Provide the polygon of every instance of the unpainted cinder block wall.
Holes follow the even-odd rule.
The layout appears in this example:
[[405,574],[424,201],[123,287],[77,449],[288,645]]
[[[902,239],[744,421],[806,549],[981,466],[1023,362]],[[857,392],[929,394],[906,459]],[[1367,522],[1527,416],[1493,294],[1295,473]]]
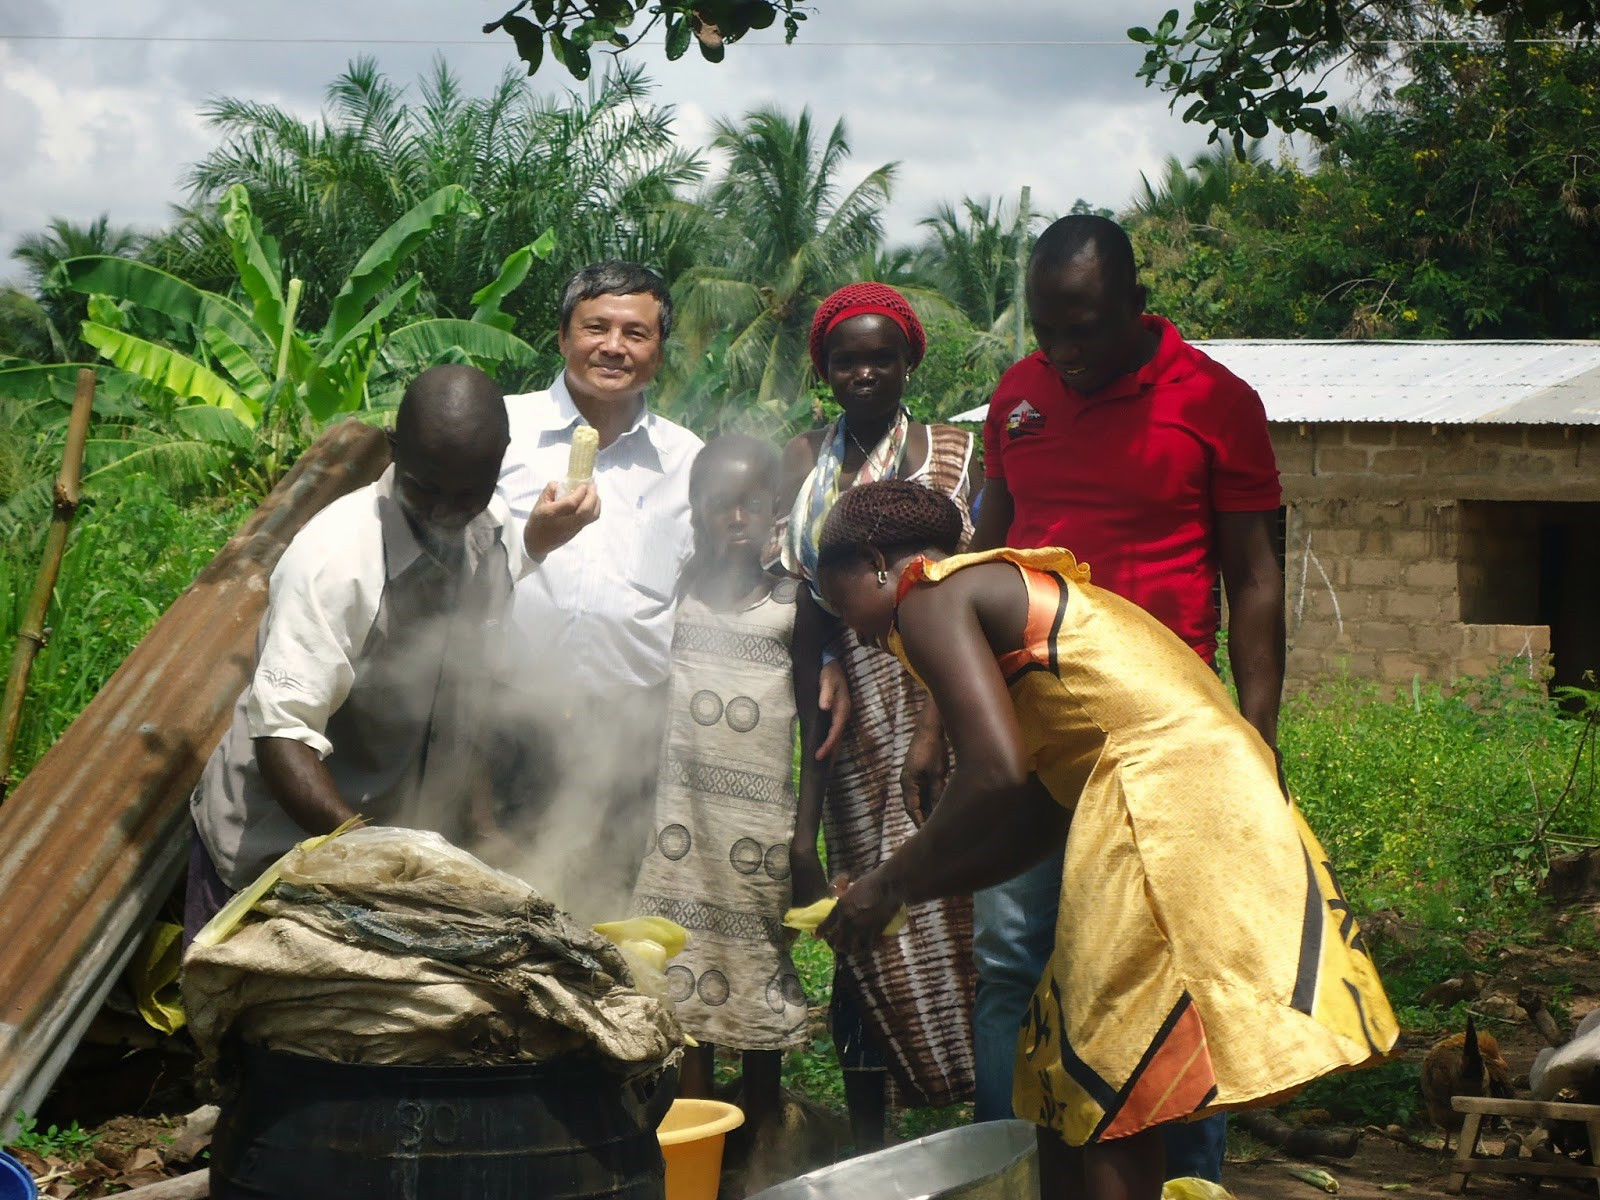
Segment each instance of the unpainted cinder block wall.
[[[1500,588],[1535,586],[1502,566],[1521,551],[1517,523],[1480,519],[1477,501],[1600,502],[1600,426],[1353,423],[1273,424],[1272,433],[1285,494],[1284,548],[1288,629],[1288,684],[1291,689],[1338,672],[1408,686],[1413,678],[1442,682],[1492,669],[1507,659],[1526,661],[1529,670],[1543,675],[1550,651],[1550,629],[1543,625],[1484,622],[1484,606],[1477,599]],[[1467,525],[1467,554],[1463,556],[1463,523]]]

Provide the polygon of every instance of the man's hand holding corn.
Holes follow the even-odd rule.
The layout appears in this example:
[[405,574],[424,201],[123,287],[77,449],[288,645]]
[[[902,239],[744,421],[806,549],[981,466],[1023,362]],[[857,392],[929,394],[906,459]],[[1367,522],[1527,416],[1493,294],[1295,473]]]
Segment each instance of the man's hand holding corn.
[[583,425],[575,429],[566,480],[549,483],[536,501],[524,531],[524,546],[528,555],[537,562],[568,542],[585,527],[597,520],[600,512],[599,495],[592,480],[599,433],[591,426]]

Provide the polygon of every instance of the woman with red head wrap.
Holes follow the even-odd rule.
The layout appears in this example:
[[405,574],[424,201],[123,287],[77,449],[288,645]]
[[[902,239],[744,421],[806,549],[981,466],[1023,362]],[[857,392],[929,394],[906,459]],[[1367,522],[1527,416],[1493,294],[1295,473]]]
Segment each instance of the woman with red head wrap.
[[[889,286],[868,281],[843,287],[819,305],[809,338],[812,363],[843,412],[834,423],[791,440],[785,452],[787,522],[778,529],[782,562],[811,587],[802,591],[796,634],[796,674],[804,713],[806,691],[815,696],[817,662],[805,662],[799,646],[820,641],[844,666],[854,714],[835,753],[825,799],[802,797],[791,855],[796,903],[817,899],[827,887],[816,851],[819,822],[826,837],[830,871],[857,877],[885,860],[924,819],[921,789],[902,787],[902,770],[927,696],[897,661],[860,641],[817,603],[815,588],[817,537],[838,495],[858,483],[892,479],[918,482],[952,498],[965,514],[973,436],[955,427],[914,422],[902,403],[906,385],[927,349],[924,329],[905,297]],[[941,1105],[970,1097],[972,1086],[970,1014],[973,988],[970,902],[954,899],[918,907],[902,935],[880,941],[871,953],[836,959],[833,1022],[858,1151],[883,1143],[887,1073],[907,1103]]]

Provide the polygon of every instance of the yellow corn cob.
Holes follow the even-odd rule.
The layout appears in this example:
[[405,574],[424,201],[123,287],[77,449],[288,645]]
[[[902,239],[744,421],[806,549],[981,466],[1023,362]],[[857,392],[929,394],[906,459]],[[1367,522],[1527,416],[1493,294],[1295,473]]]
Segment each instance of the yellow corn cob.
[[682,951],[689,938],[687,931],[676,923],[658,916],[642,916],[619,921],[602,923],[593,926],[594,931],[607,938],[620,947],[626,946],[650,961],[659,953],[661,957],[660,967],[664,970],[665,962]]
[[[784,915],[783,923],[786,927],[813,934],[832,912],[838,900],[834,897],[827,897],[805,907],[788,909]],[[894,936],[904,928],[908,920],[908,911],[903,905],[882,932],[884,936]]]
[[566,484],[570,490],[592,480],[599,443],[598,431],[592,426],[580,425],[574,430],[569,459]]

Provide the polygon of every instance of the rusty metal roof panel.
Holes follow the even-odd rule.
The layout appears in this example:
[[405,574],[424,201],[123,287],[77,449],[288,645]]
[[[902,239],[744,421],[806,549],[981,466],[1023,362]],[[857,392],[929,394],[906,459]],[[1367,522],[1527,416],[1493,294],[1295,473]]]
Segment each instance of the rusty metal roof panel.
[[177,879],[187,851],[187,797],[222,731],[253,662],[254,640],[271,569],[295,532],[332,500],[379,476],[388,457],[382,432],[352,420],[325,433],[186,592],[178,598],[82,713],[0,807],[0,1128],[20,1109],[34,1109],[46,1094],[129,957],[153,914]]
[[[1258,390],[1272,422],[1391,422],[1453,424],[1474,422],[1600,424],[1600,341],[1361,341],[1215,340],[1193,343]],[[977,408],[951,419],[958,421],[982,421],[985,409]]]

